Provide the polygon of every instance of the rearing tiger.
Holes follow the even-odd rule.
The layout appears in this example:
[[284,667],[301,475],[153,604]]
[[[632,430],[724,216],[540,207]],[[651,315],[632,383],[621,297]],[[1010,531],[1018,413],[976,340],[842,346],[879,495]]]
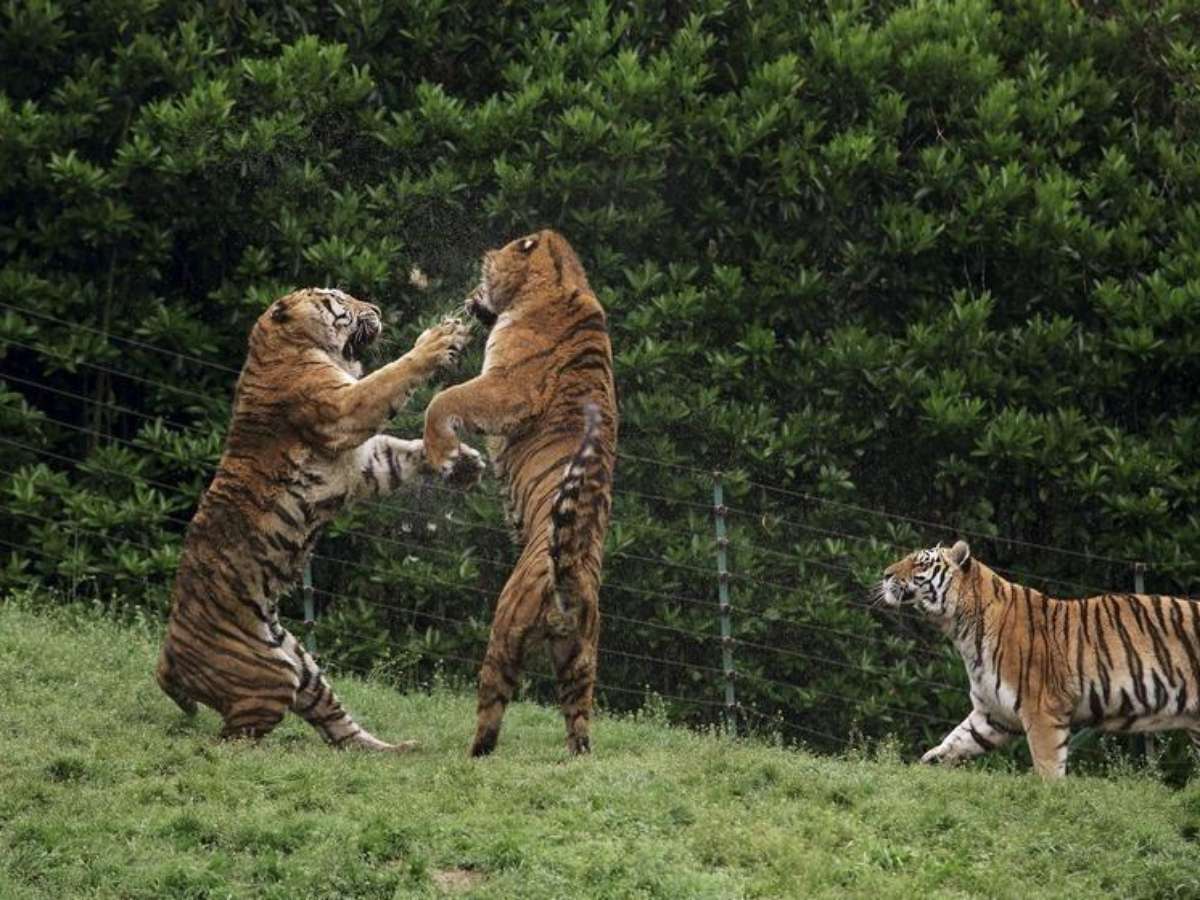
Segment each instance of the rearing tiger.
[[616,451],[617,417],[611,350],[604,311],[589,286],[583,269],[568,242],[554,231],[540,231],[485,254],[480,287],[468,301],[468,310],[491,328],[480,376],[440,392],[426,411],[424,445],[431,466],[451,466],[461,451],[455,428],[462,427],[484,431],[497,474],[505,482],[508,513],[523,551],[498,600],[478,688],[477,725],[471,755],[489,754],[496,745],[503,714],[514,693],[524,655],[532,643],[548,638],[570,753],[587,752],[598,654],[600,570],[611,504],[611,483]]
[[[307,720],[333,746],[388,750],[407,750],[413,743],[387,744],[360,727],[342,707],[313,658],[277,620],[277,597],[295,581],[324,524],[349,502],[390,492],[426,469],[422,444],[376,433],[414,388],[457,356],[468,338],[465,326],[453,320],[423,332],[410,352],[363,378],[359,353],[377,337],[382,327],[379,309],[336,290],[311,289],[294,292],[274,302],[259,318],[250,335],[248,355],[236,386],[233,415],[219,468],[187,530],[173,592],[171,616],[155,675],[161,687],[187,714],[195,713],[197,701],[215,709],[223,717],[222,737],[261,737],[273,729],[289,708]],[[465,447],[448,478],[475,481],[482,467],[477,453]]]
[[874,591],[878,600],[890,606],[911,603],[952,639],[965,662],[974,709],[940,744],[922,756],[922,763],[955,762],[980,755],[1025,733],[1037,773],[1048,779],[1065,775],[1071,726],[1091,726],[1107,732],[1187,730],[1194,745],[1200,748],[1200,601],[1156,595],[1108,594],[1081,599],[1059,600],[1005,580],[972,557],[967,542],[959,541],[951,548],[939,547],[918,551],[891,565]]

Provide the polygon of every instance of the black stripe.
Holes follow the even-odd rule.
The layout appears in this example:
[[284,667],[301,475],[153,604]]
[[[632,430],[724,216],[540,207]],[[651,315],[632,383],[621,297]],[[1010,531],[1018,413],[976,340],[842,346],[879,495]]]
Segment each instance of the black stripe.
[[995,746],[993,742],[983,737],[973,724],[969,724],[968,729],[972,738],[981,749],[985,752],[993,750]]
[[291,528],[296,529],[300,529],[300,522],[295,519],[281,504],[276,503],[272,511],[277,517]]

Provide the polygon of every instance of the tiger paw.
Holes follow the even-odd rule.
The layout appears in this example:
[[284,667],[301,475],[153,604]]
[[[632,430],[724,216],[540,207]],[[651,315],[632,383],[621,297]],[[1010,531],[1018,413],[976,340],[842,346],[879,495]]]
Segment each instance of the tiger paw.
[[341,743],[335,742],[335,746],[341,749],[348,749],[399,754],[413,751],[419,747],[419,742],[415,740],[408,740],[391,743],[379,739],[363,729]]
[[449,367],[457,362],[470,340],[471,332],[470,326],[456,317],[447,317],[438,325],[428,329],[419,336],[413,348],[432,369]]
[[440,468],[441,475],[447,483],[460,488],[471,488],[480,482],[485,465],[480,453],[466,444],[460,443],[457,448],[445,461]]
[[471,316],[473,321],[477,321],[487,328],[495,324],[498,317],[491,309],[486,286],[482,282],[467,298],[464,302],[464,310],[467,315]]
[[586,734],[572,734],[567,737],[566,744],[567,751],[573,756],[587,755],[591,753],[590,735]]
[[920,763],[924,765],[938,765],[944,762],[944,756],[939,748],[933,748],[925,753],[920,759]]
[[472,742],[469,752],[470,757],[477,758],[487,756],[494,752],[498,741],[498,726],[479,728]]

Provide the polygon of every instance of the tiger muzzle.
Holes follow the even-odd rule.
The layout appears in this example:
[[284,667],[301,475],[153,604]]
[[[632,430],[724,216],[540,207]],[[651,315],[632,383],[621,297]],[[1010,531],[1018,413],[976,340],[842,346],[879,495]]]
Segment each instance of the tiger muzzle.
[[377,312],[373,314],[365,314],[359,317],[345,345],[344,352],[347,357],[353,359],[359,359],[361,355],[378,337],[382,330],[381,320]]

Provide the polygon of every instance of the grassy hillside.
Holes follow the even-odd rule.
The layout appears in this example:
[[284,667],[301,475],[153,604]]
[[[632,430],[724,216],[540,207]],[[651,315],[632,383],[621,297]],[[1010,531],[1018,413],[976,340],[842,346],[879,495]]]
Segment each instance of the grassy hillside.
[[294,719],[260,746],[218,744],[210,712],[189,723],[159,694],[150,677],[155,635],[80,615],[41,614],[0,602],[0,897],[370,897],[459,895],[484,897],[1075,896],[1198,896],[1200,887],[1200,784],[1175,792],[1145,779],[1106,781],[1078,778],[1047,787],[1028,775],[922,769],[893,760],[835,760],[667,728],[652,718],[598,720],[595,757],[568,762],[561,749],[559,720],[552,710],[519,703],[511,712],[499,755],[476,763],[464,758],[473,712],[471,698],[445,690],[402,696],[385,687],[342,677],[336,681],[352,710],[382,737],[419,737],[422,752],[394,758],[328,751],[305,725]]

